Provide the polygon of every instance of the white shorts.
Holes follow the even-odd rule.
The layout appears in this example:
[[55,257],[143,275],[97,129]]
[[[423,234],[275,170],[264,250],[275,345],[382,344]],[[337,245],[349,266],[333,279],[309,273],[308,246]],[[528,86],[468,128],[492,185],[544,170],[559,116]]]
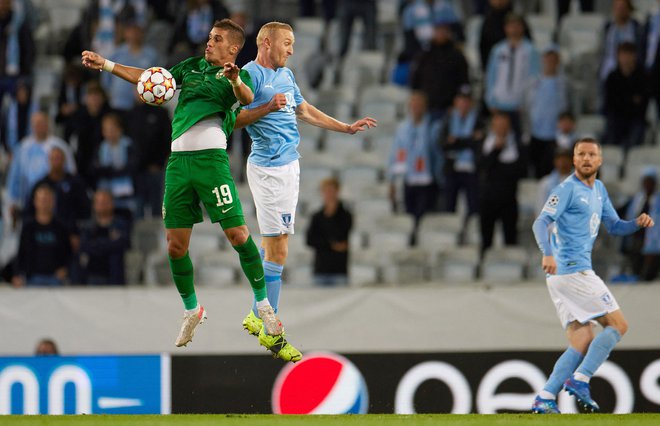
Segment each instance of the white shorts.
[[247,175],[248,183],[252,193],[256,209],[258,225],[262,236],[278,236],[284,234],[294,234],[295,213],[298,200],[300,175],[299,161],[295,160],[283,166],[271,167],[263,167],[247,162]]
[[594,319],[615,311],[619,309],[619,305],[603,281],[592,270],[588,270],[565,275],[550,275],[546,280],[550,295],[556,308],[557,314],[564,328],[574,321],[584,324]]

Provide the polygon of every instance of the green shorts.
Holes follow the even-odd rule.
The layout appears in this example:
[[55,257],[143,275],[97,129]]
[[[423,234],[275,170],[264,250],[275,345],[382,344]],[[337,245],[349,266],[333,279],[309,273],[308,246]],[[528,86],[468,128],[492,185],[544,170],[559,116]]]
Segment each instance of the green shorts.
[[197,151],[171,152],[167,166],[165,176],[165,187],[162,213],[166,229],[181,228],[190,228],[196,223],[204,221],[200,202],[204,204],[206,210],[213,223],[219,222],[223,229],[227,229],[245,224],[241,203],[230,170],[228,155],[224,149],[209,149]]

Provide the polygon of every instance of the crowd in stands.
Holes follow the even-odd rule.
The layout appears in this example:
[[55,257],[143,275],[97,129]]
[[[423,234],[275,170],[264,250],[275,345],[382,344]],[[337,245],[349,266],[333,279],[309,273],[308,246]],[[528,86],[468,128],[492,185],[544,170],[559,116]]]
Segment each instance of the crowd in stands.
[[[60,28],[50,2],[35,0],[0,0],[0,181],[2,185],[0,239],[16,232],[18,244],[1,265],[3,280],[16,285],[122,285],[135,280],[127,270],[127,254],[147,244],[135,238],[145,222],[157,222],[161,212],[164,171],[169,152],[172,104],[158,109],[140,102],[132,85],[107,73],[90,72],[80,66],[80,52],[91,49],[118,63],[144,68],[156,65],[171,66],[192,55],[201,54],[214,20],[230,17],[245,28],[247,41],[237,61],[240,67],[256,56],[256,33],[261,23],[276,19],[292,23],[297,39],[296,54],[289,60],[305,96],[315,96],[319,107],[347,119],[358,112],[378,119],[380,128],[353,145],[353,163],[336,164],[324,154],[337,152],[321,133],[302,133],[301,204],[298,238],[317,254],[314,260],[304,256],[318,286],[350,283],[351,258],[367,245],[370,216],[362,220],[359,204],[375,197],[384,216],[411,215],[404,249],[422,248],[423,218],[444,212],[460,218],[460,227],[450,248],[475,244],[481,263],[499,242],[529,251],[530,220],[541,208],[550,189],[571,173],[571,148],[577,137],[590,133],[602,140],[606,152],[602,176],[622,217],[631,218],[645,212],[660,220],[660,199],[656,186],[660,148],[655,145],[660,109],[660,1],[626,0],[599,1],[431,0],[311,0],[262,2],[289,5],[289,17],[275,7],[262,7],[273,16],[263,16],[256,3],[225,0],[66,0],[80,19]],[[660,237],[650,228],[616,243],[621,257],[620,276],[649,281],[657,278],[660,267]],[[236,131],[230,147],[238,157],[232,165],[239,183],[250,140],[245,132]],[[355,192],[362,182],[336,179],[348,175],[348,165],[370,165],[374,187]],[[574,14],[593,18],[601,27],[571,32],[568,23]],[[306,183],[306,167],[319,166],[332,174]],[[370,82],[368,72],[372,56],[381,59]],[[478,240],[466,234],[476,220]],[[651,153],[634,163],[641,146]],[[532,195],[521,193],[523,185],[535,188]],[[379,96],[367,103],[369,88]],[[317,27],[303,28],[304,18]],[[135,279],[145,281],[144,269]],[[387,93],[403,94],[388,100]]]

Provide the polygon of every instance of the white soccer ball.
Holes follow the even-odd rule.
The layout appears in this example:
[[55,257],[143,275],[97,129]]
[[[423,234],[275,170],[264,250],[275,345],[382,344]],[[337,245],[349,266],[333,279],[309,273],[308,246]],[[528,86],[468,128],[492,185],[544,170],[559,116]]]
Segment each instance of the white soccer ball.
[[174,95],[176,88],[176,81],[168,70],[157,66],[146,69],[140,76],[137,85],[137,91],[141,100],[150,105],[158,106],[170,100]]

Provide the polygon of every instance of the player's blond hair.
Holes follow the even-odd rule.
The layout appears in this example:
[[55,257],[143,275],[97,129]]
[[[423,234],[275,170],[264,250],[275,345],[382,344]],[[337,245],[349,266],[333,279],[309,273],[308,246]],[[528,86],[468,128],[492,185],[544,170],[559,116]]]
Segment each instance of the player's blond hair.
[[281,22],[274,21],[265,24],[262,26],[257,36],[257,46],[260,46],[263,42],[266,37],[272,39],[274,33],[279,30],[287,30],[293,32],[293,28],[289,24]]

